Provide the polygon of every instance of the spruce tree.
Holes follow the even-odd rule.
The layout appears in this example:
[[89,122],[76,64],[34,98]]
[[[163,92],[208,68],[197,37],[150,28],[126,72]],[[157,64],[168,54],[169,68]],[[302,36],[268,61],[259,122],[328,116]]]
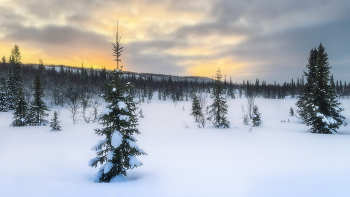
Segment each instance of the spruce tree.
[[24,126],[28,125],[28,109],[26,101],[25,101],[23,93],[21,88],[19,88],[19,91],[16,98],[15,107],[13,114],[14,115],[13,119],[14,119],[12,123],[11,122],[11,126],[15,127],[20,126]]
[[9,110],[13,110],[15,107],[15,99],[17,94],[15,78],[14,78],[12,66],[10,65],[9,69],[7,82],[6,85],[6,96],[5,100],[6,100],[7,107]]
[[107,138],[98,142],[93,148],[98,156],[90,160],[89,165],[96,168],[98,163],[103,164],[96,175],[94,181],[97,182],[110,182],[111,179],[117,176],[127,176],[126,170],[141,166],[143,164],[135,157],[137,156],[146,154],[143,150],[138,147],[136,143],[136,138],[132,135],[136,134],[140,134],[138,128],[136,128],[138,120],[136,113],[136,104],[133,100],[131,93],[133,86],[130,82],[121,84],[120,79],[123,74],[122,70],[118,66],[119,58],[121,54],[121,47],[119,45],[118,32],[117,37],[116,44],[112,43],[114,48],[114,55],[116,56],[117,68],[113,73],[114,77],[107,85],[106,92],[103,97],[108,104],[106,109],[102,113],[100,120],[104,128],[100,129],[95,129],[97,135],[104,136]]
[[11,50],[11,54],[9,60],[10,66],[12,66],[13,72],[13,76],[15,92],[17,93],[22,86],[22,77],[21,60],[21,54],[18,45],[15,45],[13,49]]
[[51,131],[59,131],[61,130],[61,126],[59,125],[60,121],[58,121],[58,115],[56,111],[54,111],[54,116],[50,123],[50,127],[52,128]]
[[335,91],[332,87],[330,75],[330,67],[328,61],[328,56],[323,45],[321,43],[318,48],[312,49],[310,53],[309,62],[307,66],[309,72],[303,72],[307,78],[307,81],[304,87],[303,91],[296,104],[298,108],[297,111],[306,124],[311,127],[310,132],[314,133],[331,134],[336,133],[338,128],[342,125],[346,126],[347,124],[345,117],[340,114],[344,109],[340,108],[340,103],[336,99],[337,96]]
[[0,112],[6,112],[7,110],[8,104],[7,106],[6,86],[5,79],[1,77],[0,80]]
[[213,125],[217,128],[228,128],[230,127],[230,123],[227,119],[226,117],[228,106],[226,103],[226,99],[224,95],[225,92],[223,84],[221,80],[222,76],[220,70],[221,69],[218,69],[215,80],[215,83],[212,89],[211,94],[211,98],[215,100],[213,102],[210,106],[210,111],[209,111]]
[[308,124],[309,122],[308,121],[313,111],[312,106],[313,106],[314,90],[314,84],[316,84],[316,68],[317,50],[315,49],[311,49],[310,54],[308,59],[308,63],[306,66],[308,70],[308,72],[304,72],[305,77],[306,75],[306,82],[296,104],[297,108],[297,112],[302,120],[303,120],[305,124],[310,125]]
[[200,104],[199,100],[197,96],[197,94],[194,94],[192,102],[192,110],[191,108],[192,113],[189,115],[192,115],[194,117],[195,121],[195,122],[199,122],[199,119],[202,113],[202,108]]
[[260,112],[258,111],[258,107],[256,106],[254,106],[253,109],[252,121],[253,127],[258,127],[262,125],[261,116]]
[[49,111],[49,110],[44,101],[42,100],[43,96],[43,89],[41,83],[40,76],[38,75],[36,75],[36,77],[34,81],[34,85],[33,89],[34,93],[34,98],[31,104],[29,111],[31,119],[30,120],[30,124],[36,126],[44,126],[48,124],[49,122],[50,121],[43,119],[49,115],[44,111]]

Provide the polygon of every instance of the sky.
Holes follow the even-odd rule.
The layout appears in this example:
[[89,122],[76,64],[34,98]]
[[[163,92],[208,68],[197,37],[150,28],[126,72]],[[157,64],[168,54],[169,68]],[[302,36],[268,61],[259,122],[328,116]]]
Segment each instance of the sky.
[[122,46],[124,50],[121,57],[123,69],[128,71],[189,76],[200,76],[213,77],[219,68],[222,74],[234,81],[240,82],[244,79],[253,80],[257,78],[271,82],[276,81],[281,83],[302,76],[311,49],[318,46],[322,42],[326,49],[335,79],[347,80],[350,69],[350,1],[345,0],[191,0],[48,0],[0,0],[0,55],[8,58],[12,49],[16,43],[21,51],[23,63],[38,63],[40,58],[47,64],[65,65],[91,67],[112,69],[117,66],[112,55],[112,44],[116,39],[117,22]]

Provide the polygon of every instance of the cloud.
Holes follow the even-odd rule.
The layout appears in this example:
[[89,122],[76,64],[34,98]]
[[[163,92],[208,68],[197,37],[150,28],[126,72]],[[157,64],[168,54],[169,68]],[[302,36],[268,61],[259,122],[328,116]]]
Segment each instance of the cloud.
[[13,0],[0,5],[0,40],[7,43],[12,42],[24,47],[27,52],[32,51],[31,56],[36,60],[41,56],[53,61],[59,61],[74,64],[81,61],[106,66],[110,68],[114,67],[110,42],[115,40],[116,23],[119,19],[119,30],[124,48],[122,59],[125,69],[140,72],[148,72],[183,75],[202,75],[211,76],[215,74],[217,67],[221,67],[224,73],[231,76],[238,81],[245,79],[255,80],[255,78],[283,81],[292,77],[300,77],[305,67],[310,49],[318,45],[321,40],[326,47],[335,76],[346,78],[347,66],[350,61],[347,51],[349,51],[349,12],[350,2],[343,0],[328,1],[320,0],[298,0],[294,1],[260,0],[235,1],[227,0],[132,0],[128,1],[116,0],[99,1],[95,0],[79,0],[75,1],[65,0],[39,1]]

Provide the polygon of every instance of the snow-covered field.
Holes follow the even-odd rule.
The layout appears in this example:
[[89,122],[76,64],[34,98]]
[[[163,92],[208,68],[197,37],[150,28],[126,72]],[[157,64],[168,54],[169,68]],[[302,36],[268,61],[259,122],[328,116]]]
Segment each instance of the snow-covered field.
[[[59,121],[61,121],[62,131],[51,132],[49,127],[9,127],[12,120],[12,112],[0,113],[0,197],[13,196],[48,196],[53,197],[72,196],[112,196],[189,197],[197,196],[202,197],[224,196],[237,197],[244,196],[289,197],[314,196],[321,197],[350,196],[350,129],[342,126],[336,135],[324,135],[307,133],[308,127],[302,124],[297,118],[288,116],[290,107],[294,107],[295,99],[274,100],[256,99],[256,103],[262,115],[263,126],[250,130],[250,126],[242,123],[241,104],[246,104],[246,98],[228,101],[229,107],[228,119],[232,122],[230,129],[198,128],[190,115],[191,102],[178,102],[176,106],[173,102],[153,100],[150,104],[144,103],[139,106],[146,117],[139,120],[139,129],[142,134],[137,136],[139,147],[145,150],[149,155],[137,157],[144,165],[128,172],[127,180],[121,181],[115,180],[110,183],[96,183],[92,181],[99,168],[88,167],[88,161],[96,155],[91,149],[102,137],[95,135],[94,129],[102,126],[96,123],[86,123],[82,121],[74,125],[68,117],[69,113],[67,109],[60,109]],[[342,98],[343,115],[350,118],[350,100]],[[182,127],[185,121],[190,128]],[[50,113],[50,120],[53,114],[54,108]]]

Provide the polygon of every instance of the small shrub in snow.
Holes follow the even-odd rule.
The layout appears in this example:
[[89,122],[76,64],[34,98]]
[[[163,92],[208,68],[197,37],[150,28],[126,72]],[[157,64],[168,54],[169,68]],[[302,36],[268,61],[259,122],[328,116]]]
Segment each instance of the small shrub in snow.
[[182,126],[185,128],[189,128],[188,124],[184,121],[182,121]]
[[144,118],[144,113],[143,115],[142,109],[140,109],[139,116],[139,118]]
[[52,128],[51,131],[59,131],[61,130],[61,126],[59,125],[60,121],[58,121],[58,115],[56,111],[54,111],[54,116],[51,122],[50,123],[50,127]]
[[291,106],[290,110],[289,114],[291,115],[289,116],[294,116],[294,110]]
[[262,125],[261,116],[261,115],[258,110],[258,107],[256,106],[253,107],[252,121],[253,127],[258,127]]
[[249,123],[249,119],[250,121],[248,114],[246,113],[243,105],[241,105],[242,113],[243,123],[246,125],[250,124]]
[[248,114],[244,114],[243,118],[243,122],[246,126],[247,124],[248,126],[249,122]]

